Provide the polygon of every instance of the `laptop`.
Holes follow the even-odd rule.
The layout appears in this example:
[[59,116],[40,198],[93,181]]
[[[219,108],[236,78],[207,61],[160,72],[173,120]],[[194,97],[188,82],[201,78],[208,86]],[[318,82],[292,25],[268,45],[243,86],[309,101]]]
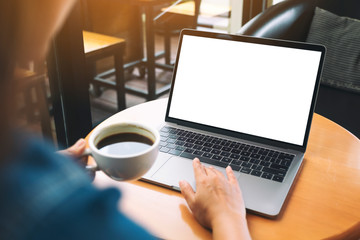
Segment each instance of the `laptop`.
[[179,180],[187,180],[196,190],[192,161],[196,156],[205,166],[212,166],[225,174],[225,169],[229,164],[233,168],[243,193],[246,208],[250,211],[269,217],[278,216],[301,168],[306,148],[324,60],[325,50],[324,46],[294,42],[215,33],[192,30],[183,30],[180,35],[179,45],[165,119],[165,124],[159,129],[161,137],[159,156],[151,169],[141,179],[146,181],[179,191]]

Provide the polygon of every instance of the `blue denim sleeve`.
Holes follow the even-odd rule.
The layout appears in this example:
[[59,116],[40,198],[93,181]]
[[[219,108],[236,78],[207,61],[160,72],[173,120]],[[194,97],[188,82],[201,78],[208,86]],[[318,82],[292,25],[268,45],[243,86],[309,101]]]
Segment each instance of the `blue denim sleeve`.
[[149,239],[153,238],[148,232],[126,217],[118,208],[118,202],[121,194],[115,189],[100,190],[95,188],[83,170],[72,161],[55,153],[48,145],[32,140],[28,140],[19,147],[19,151],[12,155],[0,169],[0,191],[2,195],[0,199],[0,239],[7,239],[114,239]]

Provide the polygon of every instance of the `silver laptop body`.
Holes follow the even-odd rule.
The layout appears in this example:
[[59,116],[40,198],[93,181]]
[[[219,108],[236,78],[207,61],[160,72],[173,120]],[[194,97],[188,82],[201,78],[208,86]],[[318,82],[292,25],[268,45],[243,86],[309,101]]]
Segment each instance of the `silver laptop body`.
[[324,46],[293,42],[205,32],[192,30],[183,30],[180,36],[178,52],[174,70],[171,89],[165,119],[165,124],[160,130],[162,140],[159,155],[153,167],[142,179],[149,182],[179,191],[178,181],[186,180],[195,188],[195,181],[192,166],[192,158],[197,157],[206,165],[210,165],[225,173],[225,167],[230,164],[234,169],[243,193],[246,208],[250,211],[268,217],[278,216],[301,167],[307,144],[321,74],[325,51]]

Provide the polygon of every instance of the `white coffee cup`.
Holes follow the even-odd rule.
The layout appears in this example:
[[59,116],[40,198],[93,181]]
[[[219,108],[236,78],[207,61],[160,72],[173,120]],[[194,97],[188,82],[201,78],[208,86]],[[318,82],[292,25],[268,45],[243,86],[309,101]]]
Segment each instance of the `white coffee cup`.
[[[85,150],[84,155],[92,155],[96,162],[96,166],[87,166],[87,169],[92,171],[101,170],[110,177],[118,181],[135,180],[139,178],[149,170],[155,161],[158,155],[160,138],[159,132],[153,128],[140,123],[130,122],[122,122],[113,124],[96,128],[91,134],[89,138],[89,148]],[[136,152],[136,151],[129,154],[115,153],[111,153],[102,151],[98,148],[98,144],[103,140],[109,137],[123,133],[132,134],[137,134],[150,140],[153,143],[143,151]]]

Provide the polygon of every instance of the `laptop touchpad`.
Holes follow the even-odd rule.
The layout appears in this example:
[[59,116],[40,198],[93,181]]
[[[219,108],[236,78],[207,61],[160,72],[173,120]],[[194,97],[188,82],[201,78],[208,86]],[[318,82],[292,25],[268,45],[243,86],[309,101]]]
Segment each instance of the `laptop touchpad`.
[[192,164],[192,160],[174,156],[167,161],[152,177],[153,180],[160,182],[167,185],[171,187],[179,188],[179,181],[184,180],[185,180],[190,183],[190,184],[193,188],[195,191],[195,181]]

